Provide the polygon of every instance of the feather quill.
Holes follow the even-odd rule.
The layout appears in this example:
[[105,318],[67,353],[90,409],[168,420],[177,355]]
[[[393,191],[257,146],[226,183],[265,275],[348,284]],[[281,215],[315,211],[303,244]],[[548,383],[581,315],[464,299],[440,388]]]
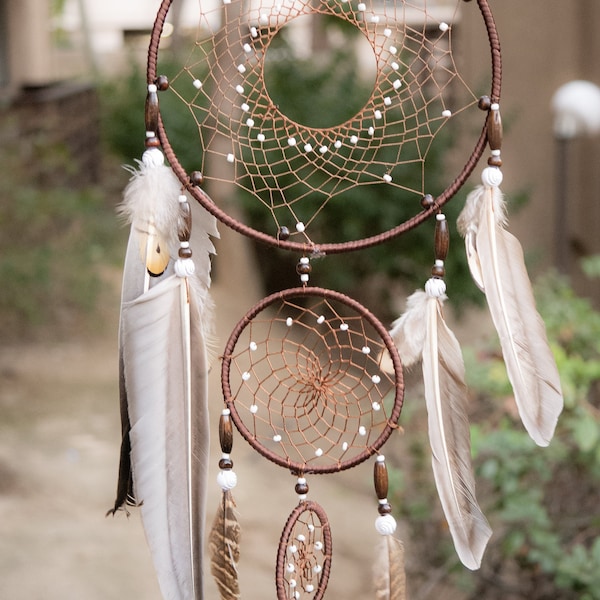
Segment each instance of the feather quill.
[[156,252],[156,240],[160,240],[160,253],[177,256],[180,184],[166,165],[159,150],[150,150],[145,153],[125,192],[121,212],[132,225],[125,262],[120,325],[120,374],[123,429],[124,433],[117,498],[112,512],[117,511],[128,498],[140,505],[144,527],[163,596],[169,600],[201,600],[206,481],[208,458],[208,396],[207,385],[208,361],[205,340],[211,317],[208,289],[210,282],[210,252],[215,252],[208,235],[216,230],[211,218],[204,217],[204,226],[189,244],[200,248],[196,258],[201,267],[196,273],[192,261],[169,261],[162,273],[153,273],[149,255]]
[[485,293],[493,323],[498,333],[504,359],[521,419],[531,438],[540,446],[547,446],[551,440],[563,405],[561,386],[557,367],[548,342],[544,324],[537,310],[520,243],[506,228],[505,202],[500,189],[495,185],[488,184],[478,188],[472,196],[472,201],[478,203],[478,210],[470,210],[458,220],[462,234],[470,232],[475,240],[473,248],[481,267],[482,288]]
[[[443,319],[442,304],[445,297],[445,286],[442,279],[431,278],[427,283],[425,291],[417,291],[408,299],[408,309],[397,322],[391,334],[404,362],[403,348],[409,347],[408,357],[409,365],[421,358],[428,419],[429,438],[432,451],[432,466],[437,490],[458,556],[465,566],[471,569],[479,568],[484,550],[492,532],[478,504],[475,493],[475,482],[471,464],[470,435],[467,413],[468,392],[464,379],[464,365],[458,341]],[[415,345],[415,339],[420,346]]]
[[240,551],[240,526],[235,513],[235,504],[230,489],[224,489],[222,496],[222,500],[209,535],[209,549],[211,560],[211,572],[217,585],[221,600],[239,600],[240,596],[237,568]]

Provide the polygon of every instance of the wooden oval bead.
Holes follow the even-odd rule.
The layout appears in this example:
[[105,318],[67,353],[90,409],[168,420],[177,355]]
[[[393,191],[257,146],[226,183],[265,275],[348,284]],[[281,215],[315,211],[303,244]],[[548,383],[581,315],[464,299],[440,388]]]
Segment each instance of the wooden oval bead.
[[421,206],[426,209],[427,209],[434,205],[435,201],[432,195],[431,194],[427,194],[422,198],[421,202]]
[[435,259],[445,261],[448,253],[450,239],[448,222],[445,218],[441,219],[437,217],[434,237]]
[[145,127],[147,132],[157,133],[158,128],[159,107],[158,94],[155,92],[148,92],[146,99],[145,110]]
[[233,462],[231,459],[227,458],[221,458],[219,461],[218,465],[220,469],[225,470],[231,470],[233,467]]
[[222,452],[225,454],[230,454],[232,449],[233,443],[233,429],[231,417],[228,415],[224,415],[222,414],[220,418],[219,425],[219,438]]
[[204,180],[203,174],[199,171],[193,171],[190,175],[190,182],[195,186],[201,186]]
[[387,498],[389,481],[387,468],[384,461],[379,461],[379,460],[375,462],[374,469],[374,485],[375,489],[378,499],[382,500]]
[[278,231],[278,235],[277,236],[279,240],[284,241],[288,240],[290,236],[290,232],[288,227],[284,226],[281,226]]
[[181,247],[178,252],[178,256],[183,259],[187,259],[192,257],[192,252],[191,248],[187,247]]
[[499,110],[491,110],[488,118],[487,129],[488,142],[491,150],[500,150],[502,145],[503,132],[501,116]]
[[479,99],[478,104],[479,109],[483,111],[487,111],[491,109],[492,102],[490,97],[486,95],[484,95]]
[[500,156],[490,156],[488,159],[487,163],[489,166],[498,167],[502,167],[502,160]]
[[165,75],[160,75],[156,78],[155,83],[157,87],[159,91],[166,91],[169,87],[170,83],[168,77]]

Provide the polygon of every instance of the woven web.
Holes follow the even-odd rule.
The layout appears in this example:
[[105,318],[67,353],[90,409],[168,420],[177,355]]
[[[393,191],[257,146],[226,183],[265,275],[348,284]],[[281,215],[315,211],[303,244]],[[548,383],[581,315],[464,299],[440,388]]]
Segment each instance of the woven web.
[[360,455],[370,456],[384,443],[394,426],[392,414],[397,401],[394,376],[382,371],[380,363],[385,344],[360,314],[351,314],[348,308],[331,299],[317,297],[306,299],[306,305],[295,299],[281,300],[260,313],[247,324],[239,336],[232,353],[229,374],[230,395],[225,395],[237,426],[241,422],[246,431],[242,433],[255,448],[270,454],[271,460],[299,472],[331,472],[352,466]]
[[[427,165],[441,131],[449,122],[469,117],[469,131],[483,120],[475,96],[461,76],[454,59],[452,29],[464,0],[378,2],[293,0],[227,0],[222,4],[202,1],[196,41],[183,69],[170,75],[170,93],[186,106],[189,121],[185,142],[179,143],[171,133],[182,125],[166,110],[161,110],[166,130],[177,155],[192,143],[190,129],[198,130],[199,142],[191,153],[193,163],[185,168],[202,171],[205,180],[229,181],[251,196],[254,208],[269,214],[267,233],[275,236],[282,226],[288,229],[292,240],[320,244],[317,217],[335,202],[343,203],[350,193],[364,186],[385,186],[381,194],[396,201],[411,202],[415,213],[421,210],[419,201],[426,192],[435,195],[443,190],[428,189]],[[330,74],[325,84],[337,90],[340,113],[322,124],[319,120],[323,105],[320,90],[298,88],[299,72],[317,68],[322,61]],[[297,26],[309,15],[327,18],[321,40],[328,48],[329,55],[310,42],[310,28]],[[353,55],[356,68],[336,68],[333,57]],[[282,104],[281,89],[295,89],[292,100]],[[364,84],[368,88],[363,100],[356,100],[354,92]],[[358,224],[353,240],[380,232],[361,231]],[[294,101],[304,104],[304,112],[295,110]]]

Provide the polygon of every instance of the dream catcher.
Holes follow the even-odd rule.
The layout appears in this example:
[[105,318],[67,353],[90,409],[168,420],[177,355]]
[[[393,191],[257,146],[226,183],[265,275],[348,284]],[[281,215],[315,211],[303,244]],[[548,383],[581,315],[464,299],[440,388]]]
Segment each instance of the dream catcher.
[[[487,146],[489,154],[481,185],[470,194],[459,220],[474,281],[486,295],[525,428],[540,446],[549,444],[562,404],[558,375],[534,301],[518,241],[507,231],[501,183],[500,47],[488,1],[399,0],[387,3],[338,0],[311,2],[275,0],[200,2],[197,33],[183,61],[173,68],[164,32],[173,0],[163,0],[152,32],[147,71],[146,151],[125,193],[122,211],[132,225],[125,267],[120,333],[120,370],[123,440],[117,498],[112,512],[129,505],[139,505],[164,598],[193,599],[203,598],[203,562],[209,563],[222,600],[244,597],[236,574],[241,543],[232,490],[237,482],[232,456],[235,429],[261,456],[294,475],[298,500],[282,530],[275,563],[276,596],[281,600],[324,598],[333,560],[333,532],[325,509],[309,492],[311,475],[336,473],[372,460],[381,547],[377,560],[374,597],[384,600],[405,598],[403,551],[388,498],[388,476],[382,448],[399,423],[404,391],[402,367],[421,362],[435,482],[458,556],[467,568],[478,569],[491,531],[477,502],[471,463],[463,361],[458,341],[443,319],[445,261],[449,246],[449,229],[442,209],[471,175]],[[210,260],[217,221],[271,248],[288,251],[299,279],[297,287],[276,292],[247,310],[221,352],[223,406],[209,417],[206,386],[211,329]],[[312,260],[386,243],[420,224],[431,227],[433,267],[423,290],[415,292],[389,333],[372,312],[344,293],[311,285]],[[319,46],[315,20],[322,19],[321,39],[354,54],[372,83],[365,98],[341,97],[338,122],[324,122],[317,89],[312,109],[302,112],[279,93],[282,83],[291,89],[302,79],[282,67],[282,55],[302,60]],[[491,63],[488,95],[478,98],[461,75],[455,59],[453,28],[464,11],[475,11],[489,42]],[[430,189],[430,163],[448,129],[475,133],[463,163],[444,189]],[[205,531],[205,500],[209,423],[219,415],[221,501],[210,532]],[[354,213],[362,190],[377,185],[381,205],[367,207],[379,220]],[[353,225],[328,237],[328,226],[342,215]],[[337,72],[334,60],[329,79],[348,82],[357,72]],[[231,191],[246,199],[247,212],[232,208]],[[390,220],[391,206],[407,206],[406,218]],[[258,214],[263,219],[248,221],[239,214]],[[336,24],[335,35],[322,24]]]

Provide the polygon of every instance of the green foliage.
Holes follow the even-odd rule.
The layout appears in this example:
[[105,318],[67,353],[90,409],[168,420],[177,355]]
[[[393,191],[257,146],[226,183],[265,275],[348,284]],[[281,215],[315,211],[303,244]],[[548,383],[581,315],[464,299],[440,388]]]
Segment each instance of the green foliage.
[[[70,333],[88,323],[92,312],[99,308],[104,297],[102,292],[106,268],[117,264],[117,240],[121,240],[112,205],[104,193],[96,188],[77,190],[50,184],[42,186],[31,182],[25,165],[21,164],[18,152],[0,157],[0,195],[3,199],[0,208],[0,321],[4,340],[29,337],[51,330],[53,334],[60,335],[62,329],[70,329]],[[38,160],[43,160],[46,154],[54,167],[61,168],[56,157],[62,155],[67,169],[68,158],[46,146],[38,152]]]
[[[537,448],[530,440],[515,417],[498,404],[498,391],[508,391],[508,382],[500,389],[497,384],[500,360],[489,355],[483,369],[466,369],[472,374],[470,386],[483,400],[494,398],[500,418],[493,418],[494,426],[484,425],[472,426],[473,450],[478,466],[478,477],[484,484],[486,511],[494,523],[495,533],[487,552],[481,576],[475,578],[473,599],[485,592],[485,598],[502,598],[502,589],[518,586],[519,594],[513,597],[534,600],[547,598],[576,599],[600,599],[600,517],[597,510],[597,500],[600,488],[600,431],[598,385],[600,381],[600,315],[587,300],[576,296],[567,280],[551,273],[539,281],[537,287],[538,307],[546,323],[548,336],[555,353],[563,387],[565,407],[551,445],[545,449]],[[490,591],[489,579],[493,575],[499,592]]]

